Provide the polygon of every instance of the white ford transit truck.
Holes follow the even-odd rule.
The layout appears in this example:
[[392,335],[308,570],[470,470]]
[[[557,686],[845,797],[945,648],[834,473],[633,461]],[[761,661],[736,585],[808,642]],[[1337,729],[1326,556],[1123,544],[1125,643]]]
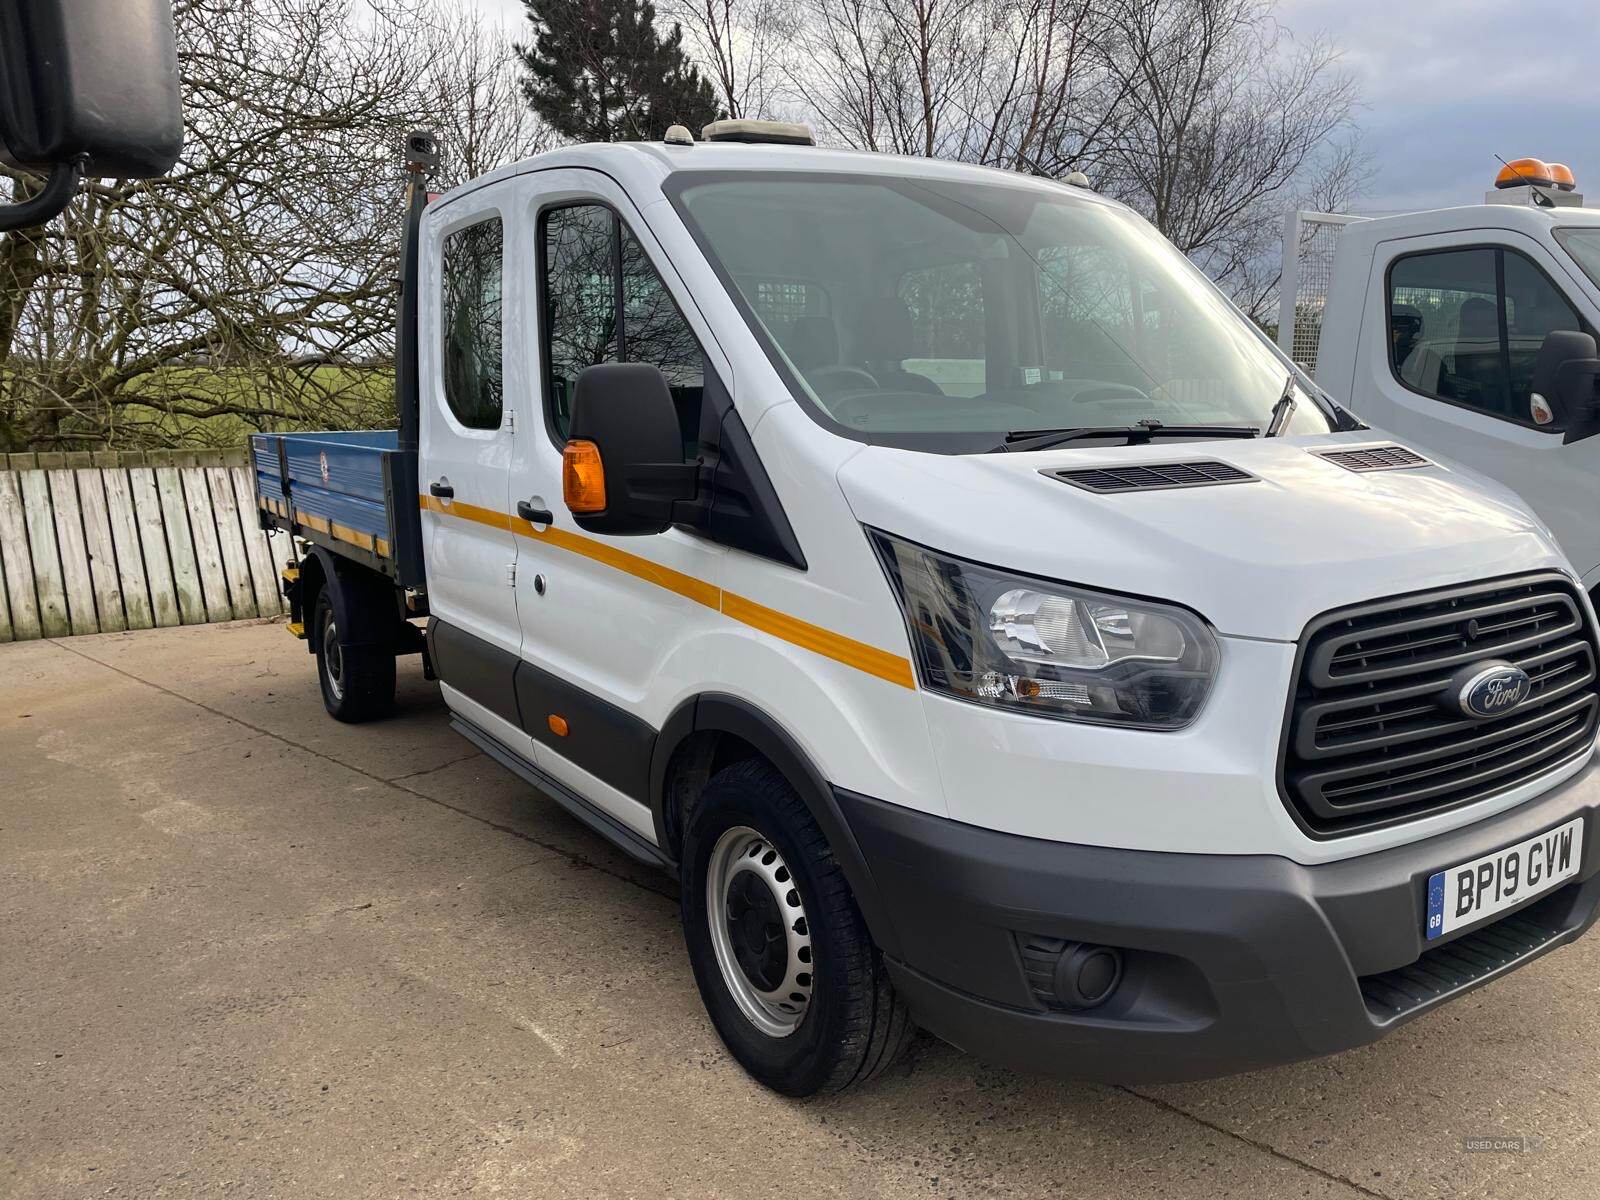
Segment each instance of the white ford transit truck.
[[396,654],[422,652],[461,734],[627,851],[678,876],[688,960],[714,1026],[736,1059],[764,1084],[796,1096],[865,1081],[891,1062],[916,1025],[995,1063],[1120,1082],[1212,1076],[1356,1047],[1577,937],[1593,922],[1597,896],[1596,625],[1588,595],[1543,526],[1517,499],[1366,426],[1329,400],[1145,220],[1088,190],[967,165],[819,149],[801,127],[733,123],[648,144],[565,147],[425,200],[429,140],[414,134],[397,376],[399,432],[260,435],[253,446],[261,519],[298,547],[284,586],[334,717],[367,720],[392,703]]

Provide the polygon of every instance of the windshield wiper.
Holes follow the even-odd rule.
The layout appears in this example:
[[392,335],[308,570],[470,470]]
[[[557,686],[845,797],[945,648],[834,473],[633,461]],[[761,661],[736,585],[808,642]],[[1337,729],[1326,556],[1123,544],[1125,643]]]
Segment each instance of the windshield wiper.
[[1261,428],[1254,426],[1211,425],[1196,424],[1170,425],[1150,419],[1131,426],[1097,427],[1070,427],[1011,431],[994,450],[1020,452],[1047,448],[1072,441],[1096,438],[1124,438],[1127,445],[1146,444],[1157,437],[1188,438],[1254,438],[1261,435]]
[[1297,381],[1294,374],[1290,373],[1278,400],[1274,404],[1264,436],[1269,437],[1281,436],[1298,406],[1294,396]]

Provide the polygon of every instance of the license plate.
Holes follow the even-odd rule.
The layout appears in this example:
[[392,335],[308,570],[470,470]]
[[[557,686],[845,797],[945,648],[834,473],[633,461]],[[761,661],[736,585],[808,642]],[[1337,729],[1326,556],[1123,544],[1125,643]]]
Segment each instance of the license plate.
[[1477,859],[1437,872],[1429,879],[1426,935],[1430,940],[1504,910],[1532,897],[1549,891],[1579,873],[1584,822],[1581,816],[1563,825]]

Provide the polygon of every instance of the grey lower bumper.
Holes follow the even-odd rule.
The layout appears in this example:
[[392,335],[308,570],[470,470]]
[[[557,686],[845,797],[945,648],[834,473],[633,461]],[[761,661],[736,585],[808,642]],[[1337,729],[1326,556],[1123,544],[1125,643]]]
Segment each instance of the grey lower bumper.
[[[1512,811],[1421,843],[1316,867],[1267,856],[1191,856],[1062,844],[984,830],[839,790],[837,803],[869,869],[884,919],[892,923],[890,971],[919,1024],[984,1059],[1021,1069],[1121,1082],[1202,1078],[1326,1054],[1374,1041],[1388,1030],[1581,935],[1595,919],[1600,893],[1600,769],[1592,765],[1574,778]],[[1428,876],[1558,825],[1581,812],[1586,818],[1582,862],[1576,880],[1511,912],[1428,943],[1422,928]],[[1122,984],[1106,1003],[1089,1011],[1056,1012],[1031,990],[1019,946],[1031,934],[1119,947],[1126,963]]]

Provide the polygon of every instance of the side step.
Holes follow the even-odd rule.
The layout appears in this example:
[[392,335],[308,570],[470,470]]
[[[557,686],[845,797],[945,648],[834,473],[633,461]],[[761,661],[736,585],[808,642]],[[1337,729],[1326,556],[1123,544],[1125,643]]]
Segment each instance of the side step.
[[636,860],[675,874],[677,864],[658,847],[516,753],[493,736],[458,714],[451,713],[451,723],[456,731],[501,765],[555,800],[571,814]]

